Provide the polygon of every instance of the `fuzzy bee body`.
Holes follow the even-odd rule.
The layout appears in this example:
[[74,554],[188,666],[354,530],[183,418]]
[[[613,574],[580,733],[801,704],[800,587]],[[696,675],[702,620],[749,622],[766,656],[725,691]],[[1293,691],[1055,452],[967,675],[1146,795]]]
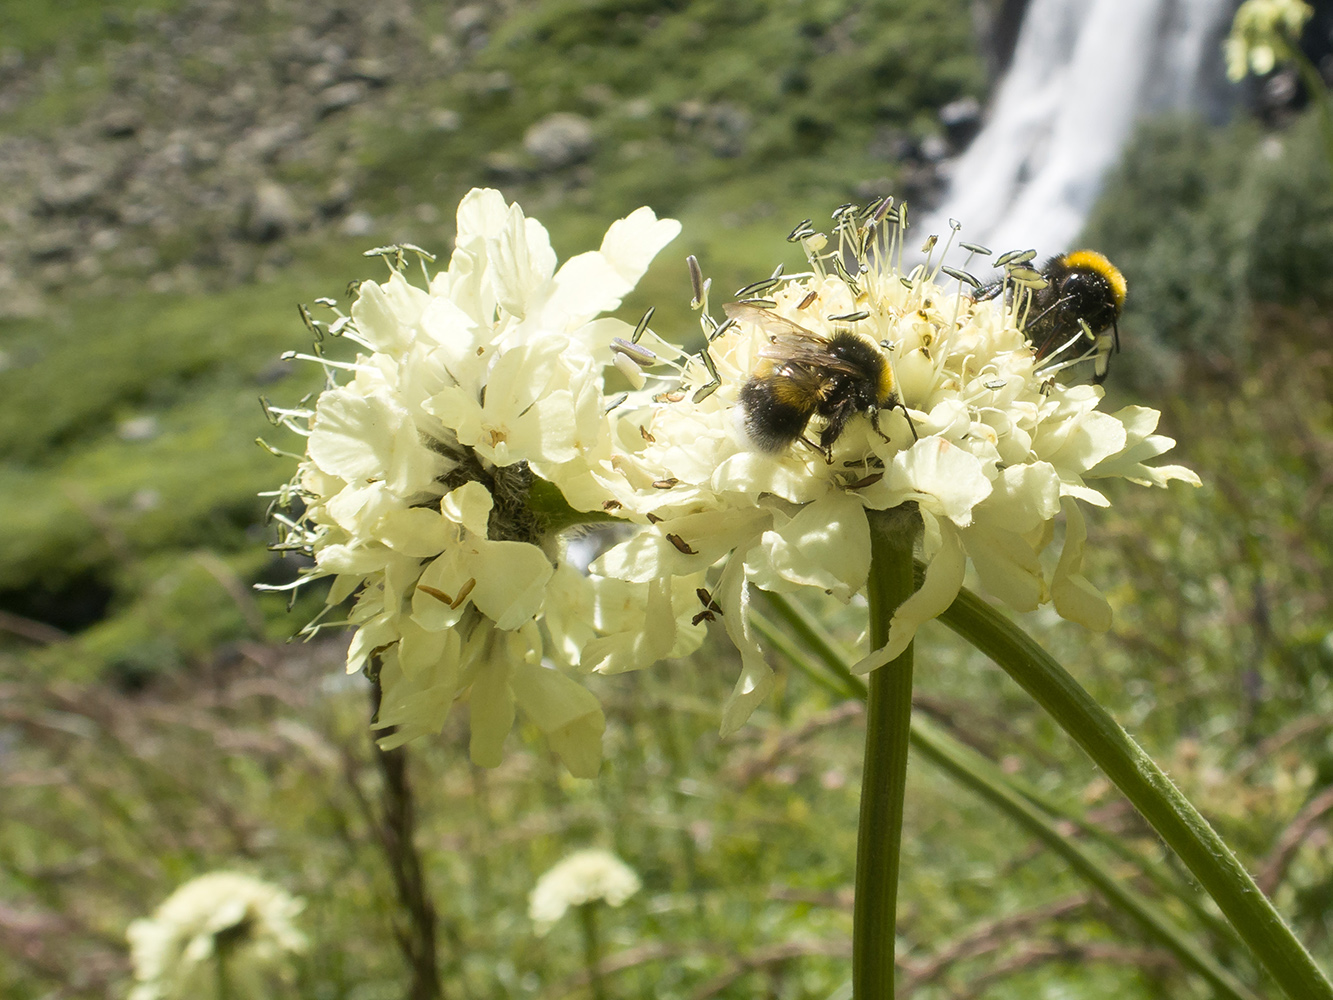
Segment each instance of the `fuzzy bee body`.
[[[760,352],[760,363],[742,388],[740,398],[746,432],[757,449],[777,453],[799,440],[820,451],[831,463],[832,448],[853,415],[869,415],[878,430],[878,411],[900,405],[892,369],[881,347],[869,339],[850,330],[841,330],[826,338],[768,310],[733,302],[725,307],[730,318],[757,323],[770,340]],[[825,422],[816,444],[804,435],[810,420],[817,417]]]
[[[1095,349],[1093,381],[1099,384],[1107,377],[1111,353],[1119,351],[1118,319],[1126,296],[1127,284],[1121,272],[1103,255],[1095,251],[1079,250],[1050,258],[1040,269],[1047,285],[1033,291],[1025,330],[1039,360],[1058,355],[1071,346],[1083,351]],[[1004,285],[997,282],[983,288],[977,296],[978,300],[996,297]],[[1104,344],[1104,333],[1112,331],[1111,343]]]

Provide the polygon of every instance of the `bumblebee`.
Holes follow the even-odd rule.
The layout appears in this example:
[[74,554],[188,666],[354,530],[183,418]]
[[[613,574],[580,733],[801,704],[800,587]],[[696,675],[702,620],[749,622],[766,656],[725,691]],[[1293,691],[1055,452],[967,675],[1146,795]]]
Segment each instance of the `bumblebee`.
[[[902,406],[891,367],[880,345],[849,329],[836,332],[828,338],[765,309],[741,303],[729,303],[723,308],[731,319],[756,323],[768,336],[770,343],[760,350],[760,362],[739,393],[746,432],[759,450],[777,453],[799,440],[823,454],[827,462],[832,463],[832,448],[854,414],[869,415],[877,432],[879,410]],[[808,424],[816,416],[826,421],[816,444],[804,435]]]
[[[1050,258],[1039,271],[1046,282],[1045,287],[1034,290],[1024,331],[1035,348],[1037,360],[1060,355],[1072,347],[1095,350],[1093,382],[1100,384],[1108,374],[1111,353],[1120,351],[1118,320],[1126,297],[1127,283],[1121,272],[1102,254],[1092,250],[1078,250]],[[991,298],[1000,293],[1003,282],[983,287],[977,300]],[[1104,336],[1108,329],[1112,332],[1111,343],[1105,343]]]

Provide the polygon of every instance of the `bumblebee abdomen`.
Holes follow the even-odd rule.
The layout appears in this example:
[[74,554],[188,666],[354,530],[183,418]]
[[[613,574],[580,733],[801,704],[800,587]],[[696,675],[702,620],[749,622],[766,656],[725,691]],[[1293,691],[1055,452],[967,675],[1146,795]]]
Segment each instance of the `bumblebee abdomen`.
[[752,377],[741,389],[740,400],[745,416],[745,430],[757,448],[774,453],[788,447],[802,435],[813,412],[813,400],[805,400],[788,380],[780,377],[770,376],[766,378]]

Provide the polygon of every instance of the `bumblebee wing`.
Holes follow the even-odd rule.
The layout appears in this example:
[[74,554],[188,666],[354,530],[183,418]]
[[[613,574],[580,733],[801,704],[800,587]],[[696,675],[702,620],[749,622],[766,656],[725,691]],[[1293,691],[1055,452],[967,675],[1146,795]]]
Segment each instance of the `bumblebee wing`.
[[726,303],[723,308],[729,318],[755,324],[769,337],[769,343],[760,349],[759,355],[770,363],[769,370],[799,383],[804,387],[817,388],[821,391],[829,372],[857,375],[861,372],[843,359],[829,352],[830,339],[770,310],[744,303]]
[[724,311],[728,317],[739,322],[747,322],[756,325],[772,338],[787,337],[823,345],[829,343],[826,338],[771,310],[747,303],[732,302],[724,304]]

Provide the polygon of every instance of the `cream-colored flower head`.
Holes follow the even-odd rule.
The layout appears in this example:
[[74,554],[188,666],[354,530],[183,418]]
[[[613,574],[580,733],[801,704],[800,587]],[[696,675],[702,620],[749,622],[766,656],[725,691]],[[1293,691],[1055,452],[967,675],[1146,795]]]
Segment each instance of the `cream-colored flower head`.
[[1237,10],[1230,33],[1224,44],[1224,53],[1229,79],[1240,81],[1250,72],[1261,75],[1271,72],[1279,61],[1295,50],[1305,23],[1313,15],[1313,8],[1300,0],[1246,0]]
[[[382,248],[393,268],[387,281],[363,283],[348,317],[336,313],[326,330],[356,343],[361,353],[351,363],[312,358],[327,366],[332,381],[311,410],[274,410],[280,421],[308,438],[305,459],[281,499],[301,501],[300,517],[279,519],[286,529],[283,547],[306,552],[315,559],[306,579],[333,577],[329,605],[356,594],[347,670],[377,669],[382,689],[380,728],[395,727],[382,743],[387,748],[438,730],[455,700],[467,697],[471,721],[471,756],[479,764],[494,766],[519,707],[544,735],[576,776],[595,775],[605,718],[595,697],[552,663],[604,670],[647,665],[653,658],[688,650],[702,635],[688,623],[691,607],[672,614],[670,587],[666,592],[669,635],[652,647],[627,649],[622,634],[662,594],[651,586],[593,580],[569,567],[550,529],[547,507],[540,491],[559,483],[577,495],[590,463],[611,454],[602,372],[611,364],[615,337],[631,334],[628,324],[599,315],[618,306],[659,250],[680,231],[645,207],[610,226],[599,250],[576,256],[559,268],[545,229],[494,190],[473,190],[459,204],[456,246],[446,270],[426,275],[426,255],[414,248]],[[426,288],[408,281],[404,259],[421,255]],[[556,507],[568,512],[567,500],[555,493]]]
[[290,957],[304,951],[308,942],[293,922],[304,906],[304,902],[265,882],[240,873],[223,871],[206,874],[180,886],[150,917],[133,920],[127,931],[136,981],[129,1000],[181,1000],[212,996],[217,980],[216,962],[224,962],[227,979],[236,995],[267,995],[263,984],[286,972]]
[[[1175,443],[1154,433],[1158,413],[1135,405],[1110,415],[1096,410],[1104,393],[1099,385],[1063,386],[1054,375],[1064,364],[1038,360],[1021,327],[1029,304],[1027,293],[973,297],[959,280],[941,281],[923,266],[902,273],[898,216],[883,208],[841,212],[836,246],[812,231],[796,235],[806,246],[812,270],[763,282],[756,302],[728,309],[736,323],[704,323],[715,334],[704,356],[688,360],[678,389],[632,400],[619,410],[614,457],[593,472],[621,508],[642,520],[644,528],[592,564],[597,574],[639,583],[701,572],[717,580],[708,596],[742,656],[742,675],[724,711],[723,732],[740,726],[771,688],[772,676],[746,618],[750,587],[786,594],[808,587],[848,600],[864,586],[869,568],[869,512],[912,506],[924,522],[925,583],[895,614],[888,644],[857,665],[864,673],[899,655],[922,623],[940,614],[958,595],[969,558],[984,588],[1022,612],[1050,602],[1061,615],[1099,630],[1110,626],[1110,607],[1081,571],[1086,530],[1078,504],[1108,505],[1094,482],[1110,476],[1161,487],[1174,478],[1198,485],[1195,474],[1178,466],[1145,466]],[[746,386],[759,374],[781,371],[783,353],[794,351],[800,365],[820,364],[801,353],[850,335],[878,352],[889,372],[872,380],[875,405],[859,408],[825,454],[798,438],[776,449],[747,431]],[[1058,557],[1043,561],[1062,513],[1066,527]],[[1033,269],[1011,264],[1009,282],[1041,283]],[[814,415],[805,436],[815,442],[823,425]],[[786,399],[791,383],[774,392]]]
[[617,908],[642,887],[637,874],[612,853],[601,849],[587,849],[570,854],[541,876],[530,895],[529,914],[539,934],[544,934],[572,907],[600,900]]

